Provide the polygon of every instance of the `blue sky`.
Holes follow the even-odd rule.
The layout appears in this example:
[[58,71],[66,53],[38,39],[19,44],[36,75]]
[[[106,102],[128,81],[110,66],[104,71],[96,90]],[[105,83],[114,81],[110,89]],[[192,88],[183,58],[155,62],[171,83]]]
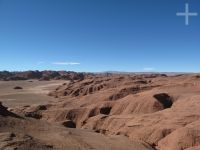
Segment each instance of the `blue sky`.
[[[200,0],[0,0],[0,70],[66,70],[95,72],[104,71],[156,71],[160,72],[164,71],[175,72],[200,72]],[[176,12],[185,12],[185,3],[189,3],[189,11],[198,13],[198,17],[190,17],[188,26],[185,25],[185,18],[176,16]]]

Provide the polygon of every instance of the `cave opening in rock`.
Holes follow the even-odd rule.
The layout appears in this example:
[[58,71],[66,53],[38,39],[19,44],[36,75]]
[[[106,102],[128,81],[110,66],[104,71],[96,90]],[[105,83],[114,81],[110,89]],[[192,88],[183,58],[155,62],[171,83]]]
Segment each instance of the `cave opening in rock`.
[[158,102],[162,104],[164,109],[171,108],[172,104],[173,106],[173,101],[172,97],[165,93],[159,93],[161,94],[157,94],[153,96]]
[[67,120],[63,122],[62,125],[68,128],[76,128],[76,124],[72,121],[71,120]]
[[102,107],[100,110],[101,115],[102,114],[109,115],[112,108],[113,107]]

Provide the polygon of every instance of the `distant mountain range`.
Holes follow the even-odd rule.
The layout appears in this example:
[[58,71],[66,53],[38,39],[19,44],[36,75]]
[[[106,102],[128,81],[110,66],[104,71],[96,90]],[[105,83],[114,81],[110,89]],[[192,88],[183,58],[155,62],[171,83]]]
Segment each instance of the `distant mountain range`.
[[0,80],[6,81],[15,80],[26,80],[30,79],[47,80],[80,80],[84,79],[84,77],[89,75],[89,73],[80,73],[69,71],[31,71],[15,72],[1,71],[0,74]]
[[96,72],[91,72],[93,73],[87,72],[82,72],[64,71],[53,71],[49,70],[51,71],[18,71],[11,72],[7,71],[0,71],[0,79],[1,81],[20,80],[36,79],[41,80],[83,80],[85,77],[97,75],[107,75],[107,76],[116,74],[117,75],[118,75],[123,74],[121,75],[128,74],[132,75],[145,74],[152,74],[169,75],[190,74],[192,73],[184,72],[128,72],[114,71]]
[[194,74],[191,72],[133,72],[119,71],[105,71],[103,72],[97,72],[97,74],[103,74],[101,73],[105,74],[103,73],[116,74],[163,74],[170,75],[185,74]]

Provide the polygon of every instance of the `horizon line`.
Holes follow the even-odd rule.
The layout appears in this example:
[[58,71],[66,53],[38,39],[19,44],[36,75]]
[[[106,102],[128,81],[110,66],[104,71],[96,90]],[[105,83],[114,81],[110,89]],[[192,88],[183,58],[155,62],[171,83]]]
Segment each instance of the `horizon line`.
[[36,71],[42,72],[45,71],[52,71],[59,72],[63,71],[70,72],[85,73],[111,73],[116,74],[123,73],[127,74],[125,73],[160,73],[158,74],[163,73],[185,73],[187,74],[200,73],[200,70],[199,72],[185,71],[82,71],[66,70],[59,70],[49,69],[39,70],[35,69],[37,70],[0,70],[0,72],[21,72]]

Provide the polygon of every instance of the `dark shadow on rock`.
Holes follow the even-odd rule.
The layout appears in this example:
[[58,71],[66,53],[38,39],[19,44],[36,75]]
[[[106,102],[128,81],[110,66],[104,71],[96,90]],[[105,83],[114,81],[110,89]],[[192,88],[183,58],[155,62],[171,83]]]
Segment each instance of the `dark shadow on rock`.
[[0,103],[0,116],[6,117],[11,116],[9,117],[21,118],[22,120],[22,117],[18,116],[18,115],[11,112],[7,110],[8,108],[3,106],[1,101]]
[[101,108],[100,109],[100,114],[102,114],[109,115],[112,108],[113,107],[103,107]]
[[161,94],[157,94],[153,96],[158,102],[162,104],[164,109],[171,108],[171,107],[173,104],[173,98],[167,94],[165,93],[159,93]]
[[17,90],[24,89],[22,87],[18,86],[14,87],[13,89]]
[[63,122],[62,121],[62,125],[68,128],[76,128],[76,124],[72,121],[71,120],[67,120]]

